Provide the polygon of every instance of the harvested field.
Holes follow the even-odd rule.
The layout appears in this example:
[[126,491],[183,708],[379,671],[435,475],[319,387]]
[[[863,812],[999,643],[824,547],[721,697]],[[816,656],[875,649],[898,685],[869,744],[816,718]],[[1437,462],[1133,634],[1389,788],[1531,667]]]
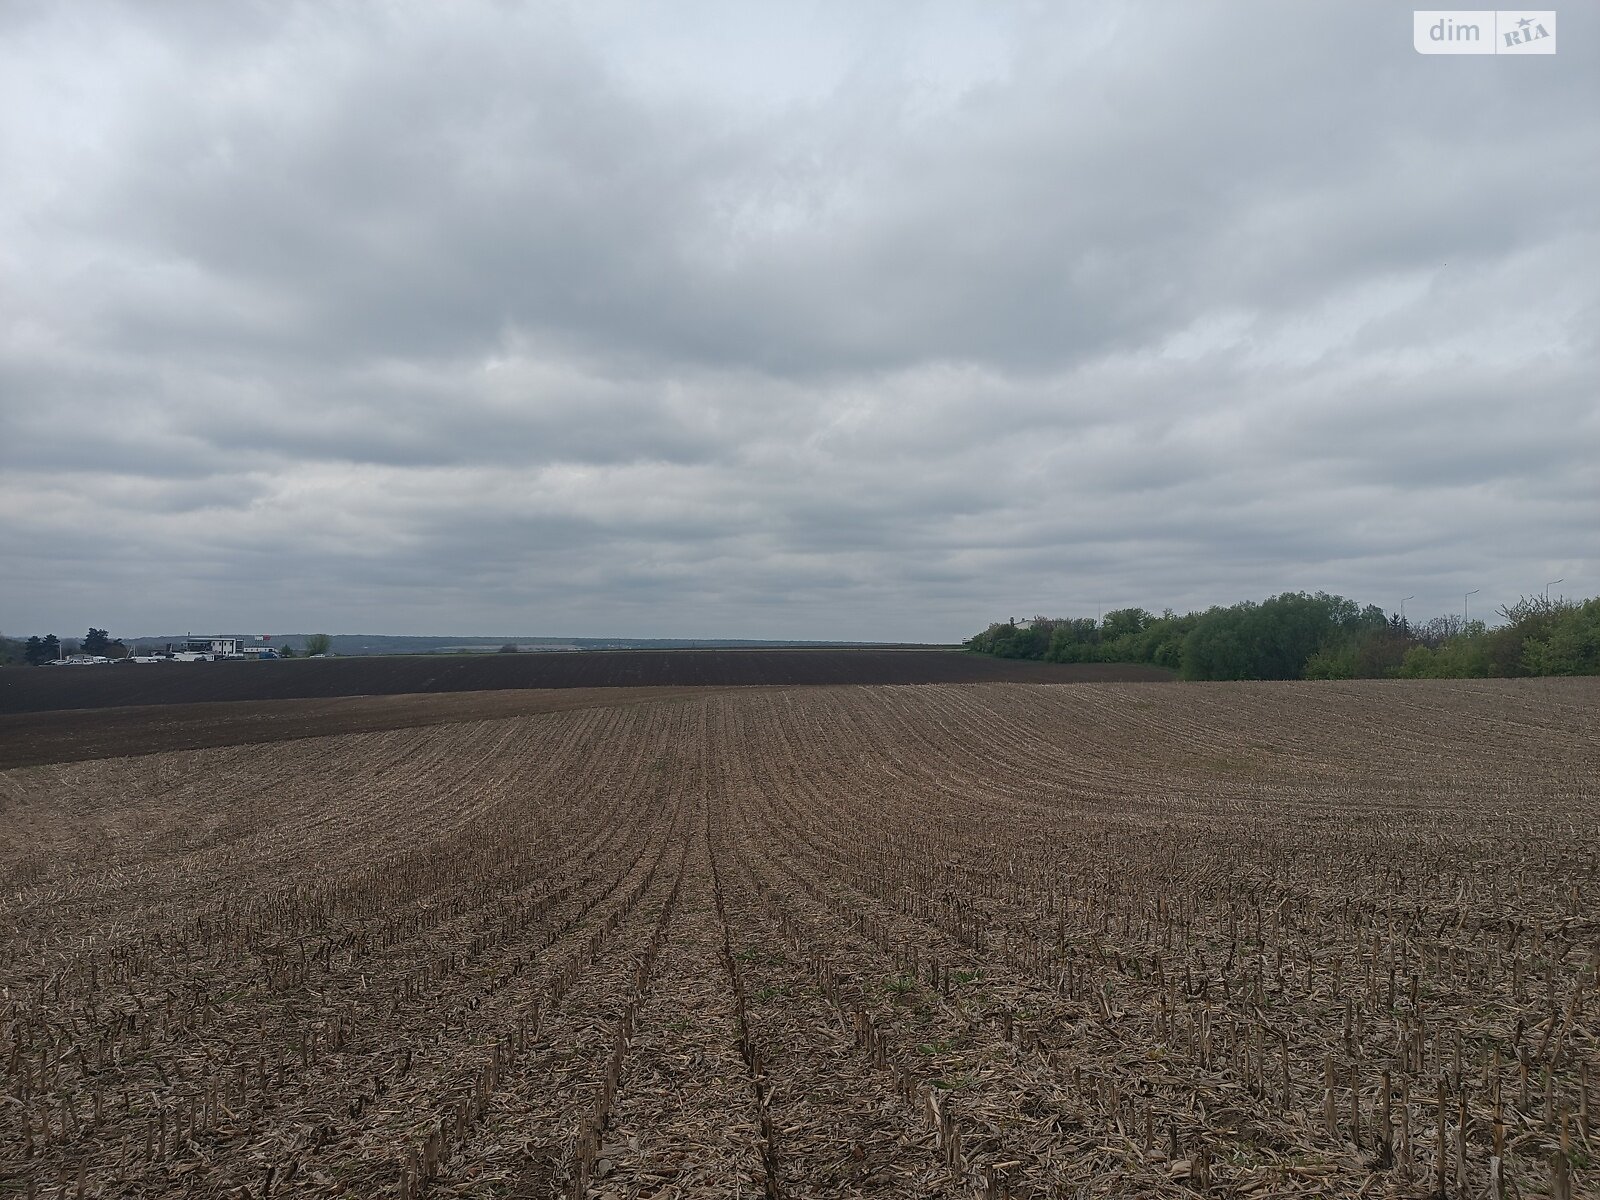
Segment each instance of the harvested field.
[[1138,664],[1063,664],[997,659],[950,650],[662,650],[569,652],[188,663],[86,667],[0,668],[0,713],[240,701],[526,689],[1012,682],[1061,683],[1171,680],[1172,672]]
[[0,773],[1,1180],[14,1194],[112,1196],[648,1197],[1583,1196],[1600,1187],[1600,680],[1438,683],[739,688],[408,728],[17,768]]
[[667,697],[713,692],[714,688],[619,688],[509,689],[500,691],[337,697],[328,699],[240,701],[0,714],[0,768],[221,746],[269,743],[337,733],[368,732],[641,702]]

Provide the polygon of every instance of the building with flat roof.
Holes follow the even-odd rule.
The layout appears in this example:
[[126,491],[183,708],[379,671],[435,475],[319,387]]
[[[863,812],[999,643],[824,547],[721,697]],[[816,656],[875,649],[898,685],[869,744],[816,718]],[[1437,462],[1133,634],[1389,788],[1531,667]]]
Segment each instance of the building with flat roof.
[[239,642],[237,638],[221,637],[191,637],[184,644],[184,651],[192,653],[234,655],[239,653]]

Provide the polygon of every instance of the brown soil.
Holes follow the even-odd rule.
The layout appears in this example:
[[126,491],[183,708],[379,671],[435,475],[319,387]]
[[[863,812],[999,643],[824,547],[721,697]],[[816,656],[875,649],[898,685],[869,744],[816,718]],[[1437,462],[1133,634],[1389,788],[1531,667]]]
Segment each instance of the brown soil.
[[700,650],[567,652],[441,656],[407,656],[253,662],[128,664],[81,667],[0,668],[0,713],[231,701],[500,690],[616,687],[1017,682],[1050,683],[1168,681],[1174,676],[1167,670],[1135,664],[1062,664],[996,659],[950,650],[851,650]]
[[251,701],[234,701],[37,712],[0,715],[0,769],[53,762],[64,762],[220,746],[270,743],[308,737],[406,728],[635,703],[670,696],[713,692],[714,688],[620,687],[522,690]]
[[727,688],[429,725],[0,770],[0,1175],[18,1195],[253,1197],[906,1197],[1457,1197],[1595,1195],[1600,1175],[1600,679],[1411,683]]

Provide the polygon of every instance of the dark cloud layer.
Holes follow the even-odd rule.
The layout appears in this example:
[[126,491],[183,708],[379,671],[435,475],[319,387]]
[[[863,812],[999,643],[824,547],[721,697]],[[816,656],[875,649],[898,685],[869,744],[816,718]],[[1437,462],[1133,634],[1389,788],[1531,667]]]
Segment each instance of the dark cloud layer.
[[1224,602],[1290,588],[1328,588],[1416,613],[1455,609],[1473,586],[1482,612],[1564,574],[1567,592],[1600,593],[1600,214],[1600,23],[1585,9],[1564,10],[1554,58],[1418,57],[1410,46],[1410,12],[1385,4],[1070,7],[947,3],[908,18],[900,6],[188,4],[6,5],[0,28],[0,448],[6,632],[222,628],[952,639],[999,615]]

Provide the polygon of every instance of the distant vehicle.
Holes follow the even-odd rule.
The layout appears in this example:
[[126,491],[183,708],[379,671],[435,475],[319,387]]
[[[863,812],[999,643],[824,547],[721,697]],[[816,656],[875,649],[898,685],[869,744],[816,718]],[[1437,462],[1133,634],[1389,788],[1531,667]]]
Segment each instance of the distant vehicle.
[[165,656],[130,656],[119,661],[121,662],[139,664],[149,664],[160,663],[166,661]]
[[314,659],[323,659],[335,657],[334,653],[320,653],[308,656],[308,657]]
[[80,666],[109,664],[112,660],[107,657],[84,654],[72,654],[54,661],[51,665]]

